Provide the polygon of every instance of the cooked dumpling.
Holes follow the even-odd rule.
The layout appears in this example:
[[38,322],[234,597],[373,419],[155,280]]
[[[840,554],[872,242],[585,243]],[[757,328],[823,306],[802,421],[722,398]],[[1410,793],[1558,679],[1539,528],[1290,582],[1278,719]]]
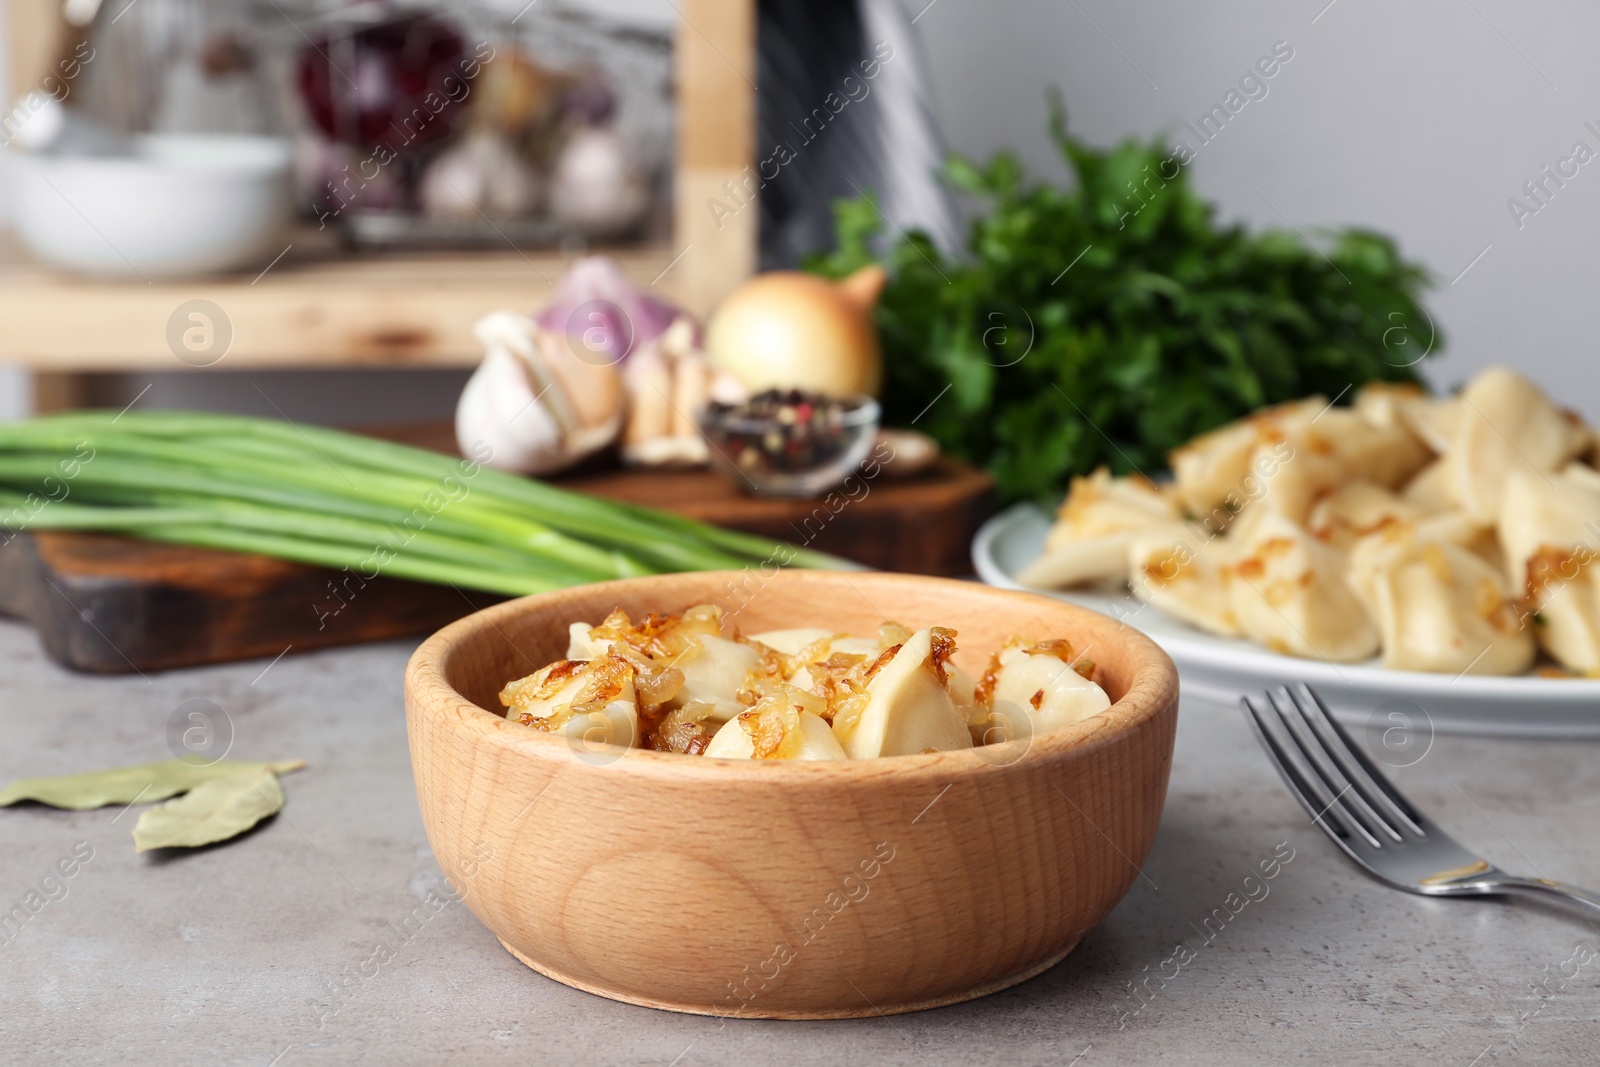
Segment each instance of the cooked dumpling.
[[638,732],[638,710],[633,667],[620,657],[609,653],[592,661],[559,660],[526,677],[507,684],[498,696],[507,709],[507,720],[591,742],[633,746]]
[[1139,599],[1203,630],[1224,636],[1239,636],[1242,632],[1233,611],[1227,588],[1226,564],[1229,539],[1221,537],[1196,543],[1198,539],[1155,535],[1136,539],[1129,547],[1130,588]]
[[1426,511],[1443,511],[1459,509],[1460,505],[1454,494],[1448,464],[1442,459],[1436,459],[1423,468],[1407,482],[1401,491],[1402,497],[1408,502]]
[[834,760],[848,758],[827,722],[816,714],[783,701],[774,700],[766,702],[731,719],[720,727],[705,751],[705,756],[713,758],[742,759],[765,758],[769,759]]
[[1499,537],[1504,550],[1508,577],[1514,589],[1522,589],[1529,580],[1528,562],[1543,549],[1569,550],[1579,546],[1600,546],[1600,488],[1583,475],[1571,472],[1541,473],[1518,469],[1511,471],[1506,480],[1498,520]]
[[1032,645],[1012,643],[995,656],[985,681],[991,714],[985,723],[975,725],[985,743],[1008,741],[1071,725],[1110,708],[1110,699],[1100,686],[1080,672],[1079,665],[1091,670],[1088,664],[1080,664],[1067,643],[1056,641]]
[[1177,495],[1183,507],[1195,516],[1208,516],[1226,504],[1230,494],[1240,494],[1253,472],[1252,463],[1263,445],[1270,447],[1283,442],[1292,433],[1310,423],[1328,405],[1325,397],[1313,396],[1264,409],[1251,416],[1201,435],[1173,451],[1169,457]]
[[1016,574],[1017,584],[1036,589],[1055,589],[1099,582],[1121,582],[1129,579],[1129,549],[1137,538],[1166,537],[1176,540],[1190,537],[1188,528],[1180,523],[1168,521],[1135,531],[1129,531],[1081,540],[1061,542],[1050,548]]
[[868,699],[859,714],[848,721],[836,716],[833,727],[848,756],[856,759],[949,750],[972,747],[965,717],[957,708],[947,688],[948,676],[945,663],[954,650],[953,636],[948,630],[922,629],[912,635],[879,666],[866,685]]
[[1542,547],[1528,562],[1527,598],[1534,612],[1531,618],[1534,632],[1541,646],[1565,668],[1591,676],[1600,675],[1600,567],[1595,566],[1600,557],[1591,547],[1577,546],[1570,548]]
[[1600,488],[1590,474],[1572,468],[1550,475],[1516,470],[1507,478],[1498,527],[1512,586],[1522,591],[1532,609],[1535,636],[1548,653],[1567,668],[1586,673],[1600,671],[1600,573],[1594,566],[1600,538]]
[[1132,535],[1157,527],[1178,524],[1180,517],[1175,500],[1142,478],[1112,478],[1104,466],[1087,478],[1076,477],[1047,537],[1044,553],[1016,575],[1018,583],[1031,588],[1048,589],[1100,582],[1126,581],[1127,546]]
[[1528,669],[1536,652],[1533,637],[1522,625],[1499,569],[1456,541],[1471,525],[1446,530],[1438,523],[1401,523],[1395,523],[1362,540],[1350,553],[1351,582],[1377,622],[1382,638],[1382,664],[1393,669],[1493,675],[1518,674]]
[[1430,402],[1425,392],[1417,384],[1373,381],[1356,390],[1352,403],[1352,409],[1374,426],[1386,429],[1397,427],[1410,429],[1406,417],[1407,411],[1416,405]]
[[[1374,425],[1355,411],[1331,407],[1303,430],[1308,449],[1319,454],[1330,453],[1341,464],[1346,480],[1365,480],[1385,488],[1395,488],[1406,482],[1431,460],[1431,453],[1411,431],[1400,425],[1384,427]],[[1296,458],[1285,465],[1292,466],[1299,458],[1297,451]]]
[[1063,542],[1101,537],[1105,535],[1145,529],[1151,524],[1178,520],[1181,516],[1175,503],[1167,494],[1142,477],[1113,478],[1105,467],[1099,467],[1088,477],[1073,478],[1047,542],[1050,547]]
[[1428,452],[1410,432],[1401,427],[1379,428],[1355,412],[1331,407],[1306,425],[1290,433],[1275,465],[1262,464],[1260,501],[1253,506],[1282,516],[1297,524],[1305,524],[1315,503],[1342,485],[1363,480],[1383,488],[1393,488],[1408,479],[1428,461]]
[[1347,550],[1359,539],[1375,531],[1387,523],[1421,518],[1426,512],[1418,506],[1371,482],[1355,481],[1340,486],[1313,506],[1307,526],[1310,533],[1341,549]]
[[768,631],[750,636],[751,640],[788,656],[795,656],[818,641],[832,636],[832,632],[824,628],[806,627]]
[[1448,452],[1454,436],[1461,406],[1459,397],[1423,398],[1410,402],[1403,402],[1398,406],[1402,421],[1434,454],[1442,455]]
[[1275,650],[1289,654],[1338,662],[1354,662],[1369,658],[1378,651],[1379,632],[1346,580],[1344,555],[1279,515],[1270,515],[1260,522],[1229,568],[1228,590],[1234,615],[1245,634]]
[[1556,407],[1539,388],[1512,370],[1496,367],[1482,372],[1462,392],[1459,412],[1446,459],[1452,493],[1469,515],[1484,521],[1494,521],[1499,514],[1506,482],[1514,469],[1541,475],[1558,470],[1584,446],[1588,437],[1577,417]]
[[690,646],[674,662],[674,667],[682,673],[683,683],[668,706],[681,707],[694,703],[709,705],[713,710],[711,718],[723,721],[745,710],[737,695],[747,677],[760,663],[760,653],[751,645],[708,634],[694,634],[690,639]]
[[608,639],[597,639],[592,636],[593,627],[583,622],[574,622],[569,625],[569,644],[566,656],[569,660],[590,660],[603,656],[613,643]]

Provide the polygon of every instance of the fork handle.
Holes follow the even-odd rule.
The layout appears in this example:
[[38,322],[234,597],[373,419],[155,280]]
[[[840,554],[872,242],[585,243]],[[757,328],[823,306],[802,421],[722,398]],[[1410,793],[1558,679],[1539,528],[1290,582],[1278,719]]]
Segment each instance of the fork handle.
[[1547,901],[1554,900],[1577,904],[1581,910],[1591,915],[1600,915],[1600,894],[1578,887],[1542,878],[1528,878],[1513,876],[1508,876],[1495,880],[1496,889],[1516,895]]

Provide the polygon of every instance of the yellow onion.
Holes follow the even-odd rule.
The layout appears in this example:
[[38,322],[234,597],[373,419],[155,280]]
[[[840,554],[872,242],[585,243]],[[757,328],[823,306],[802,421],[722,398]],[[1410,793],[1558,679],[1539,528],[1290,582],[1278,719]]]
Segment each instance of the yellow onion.
[[706,350],[713,363],[733,375],[754,392],[772,388],[795,388],[841,396],[859,393],[877,394],[882,380],[881,355],[871,313],[886,279],[882,268],[873,264],[836,283],[813,275],[783,270],[752,276],[723,300],[711,317],[706,330]]

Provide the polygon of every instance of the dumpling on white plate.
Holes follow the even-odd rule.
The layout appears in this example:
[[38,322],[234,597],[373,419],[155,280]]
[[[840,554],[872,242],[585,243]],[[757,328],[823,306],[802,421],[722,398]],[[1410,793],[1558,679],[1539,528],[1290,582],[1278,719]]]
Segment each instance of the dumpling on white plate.
[[1528,563],[1542,548],[1568,550],[1582,546],[1600,549],[1600,486],[1587,476],[1570,469],[1559,472],[1535,472],[1516,468],[1506,477],[1498,520],[1499,539],[1504,550],[1508,578],[1515,589],[1524,588],[1529,578]]
[[1150,524],[1138,530],[1132,530],[1079,540],[1062,541],[1050,547],[1016,574],[1018,584],[1035,589],[1059,589],[1095,583],[1128,581],[1129,577],[1129,547],[1136,539],[1154,536],[1176,538],[1189,536],[1189,528],[1179,522],[1168,520]]
[[1457,541],[1473,528],[1465,516],[1451,529],[1439,523],[1394,523],[1360,541],[1350,553],[1351,583],[1377,622],[1382,642],[1382,663],[1392,669],[1487,675],[1521,674],[1532,664],[1536,649],[1533,636],[1523,624],[1499,569]]
[[1181,518],[1178,506],[1168,494],[1141,476],[1112,477],[1107,468],[1099,467],[1087,477],[1072,477],[1067,495],[1059,509],[1047,545],[1070,540],[1082,540],[1121,532],[1141,530],[1155,523],[1175,521]]
[[1366,481],[1388,490],[1404,482],[1429,461],[1427,449],[1407,430],[1401,427],[1380,428],[1350,409],[1327,408],[1303,426],[1291,432],[1277,449],[1273,464],[1257,464],[1261,473],[1258,501],[1245,510],[1267,510],[1300,525],[1307,523],[1312,508],[1317,502],[1351,481]]
[[1421,398],[1411,401],[1402,401],[1398,406],[1401,421],[1436,455],[1443,455],[1449,452],[1462,404],[1458,396],[1436,398]]
[[1425,511],[1434,512],[1456,510],[1462,506],[1455,496],[1448,464],[1442,459],[1435,459],[1415,474],[1400,490],[1400,495],[1408,502]]
[[1377,530],[1385,524],[1421,518],[1427,513],[1424,509],[1371,482],[1351,481],[1340,486],[1313,505],[1307,524],[1307,531],[1338,548],[1347,550],[1359,539]]
[[1263,409],[1245,418],[1200,435],[1176,449],[1169,456],[1176,494],[1183,507],[1194,516],[1209,516],[1227,503],[1230,494],[1243,494],[1249,478],[1260,471],[1252,471],[1252,463],[1262,446],[1272,447],[1284,441],[1289,435],[1308,424],[1328,405],[1325,396],[1312,396]]
[[1131,535],[1180,522],[1181,516],[1173,496],[1140,477],[1115,478],[1102,466],[1088,477],[1073,477],[1068,493],[1047,536],[1044,553],[1017,574],[1018,584],[1037,589],[1065,588],[1086,584],[1126,581],[1126,549]]
[[1516,470],[1507,478],[1498,529],[1513,587],[1521,589],[1530,607],[1534,633],[1542,647],[1566,668],[1583,673],[1600,672],[1600,571],[1595,565],[1600,547],[1600,490],[1588,474],[1569,469],[1551,475]]
[[1357,413],[1347,409],[1331,408],[1304,429],[1313,449],[1329,448],[1342,465],[1347,478],[1366,480],[1385,488],[1395,488],[1405,483],[1432,460],[1432,453],[1410,430],[1400,424],[1386,427],[1374,425]]
[[867,699],[859,714],[849,717],[835,716],[833,729],[849,757],[857,759],[969,748],[972,744],[966,717],[957,707],[949,691],[946,661],[955,650],[953,632],[940,628],[918,630],[880,664],[866,685]]
[[1158,533],[1134,539],[1128,550],[1131,590],[1139,599],[1201,630],[1223,636],[1237,637],[1242,633],[1229,596],[1227,564],[1230,538],[1225,536],[1205,541],[1193,536],[1176,537]]
[[1261,519],[1228,567],[1228,590],[1233,613],[1245,635],[1281,653],[1336,662],[1355,662],[1368,659],[1378,651],[1380,633],[1346,579],[1345,555],[1278,514]]
[[1546,652],[1564,667],[1572,671],[1591,676],[1600,675],[1600,565],[1600,554],[1585,545],[1569,548],[1543,547],[1528,562],[1527,598],[1532,610],[1533,632]]
[[1460,394],[1461,404],[1446,460],[1453,494],[1468,514],[1483,521],[1493,521],[1499,516],[1506,482],[1514,470],[1543,475],[1560,469],[1587,444],[1587,430],[1576,416],[1557,407],[1535,384],[1510,369],[1495,366],[1480,373]]
[[1355,391],[1352,401],[1352,409],[1374,426],[1387,429],[1398,427],[1411,430],[1406,418],[1406,412],[1416,405],[1429,402],[1429,397],[1418,384],[1377,381],[1372,381]]

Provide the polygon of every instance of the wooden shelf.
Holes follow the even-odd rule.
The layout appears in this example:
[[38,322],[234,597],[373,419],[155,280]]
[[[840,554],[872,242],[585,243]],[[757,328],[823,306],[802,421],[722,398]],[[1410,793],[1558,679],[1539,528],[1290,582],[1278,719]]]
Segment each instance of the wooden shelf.
[[[194,299],[208,300],[222,309],[232,326],[232,342],[219,367],[470,366],[482,359],[482,347],[471,334],[473,322],[499,308],[531,312],[574,257],[556,252],[496,251],[347,256],[310,234],[298,237],[288,253],[265,274],[155,283],[98,281],[72,277],[36,263],[10,239],[0,243],[0,360],[45,371],[187,370],[168,345],[168,321],[179,306]],[[670,266],[675,253],[666,246],[607,250],[640,284],[657,283],[667,297],[676,298]]]

